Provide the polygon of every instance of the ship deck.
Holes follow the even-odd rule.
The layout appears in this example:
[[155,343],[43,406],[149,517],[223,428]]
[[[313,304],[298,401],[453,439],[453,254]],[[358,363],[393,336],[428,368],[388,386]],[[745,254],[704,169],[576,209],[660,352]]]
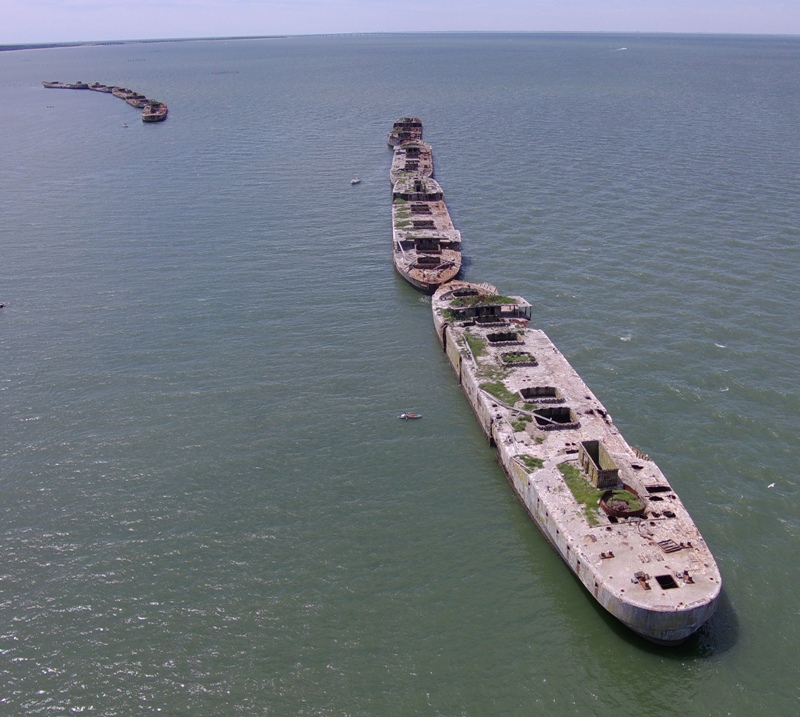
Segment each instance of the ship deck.
[[390,180],[393,185],[403,177],[433,177],[433,157],[431,145],[421,140],[409,140],[398,144],[394,149],[392,163],[390,170]]

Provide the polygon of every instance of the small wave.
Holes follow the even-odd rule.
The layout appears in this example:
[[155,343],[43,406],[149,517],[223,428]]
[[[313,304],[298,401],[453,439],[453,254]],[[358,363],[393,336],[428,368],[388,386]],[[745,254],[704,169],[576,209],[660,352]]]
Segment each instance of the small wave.
[[729,387],[723,387],[718,390],[721,392],[725,392],[729,391]]
[[716,343],[714,345],[718,348],[723,349],[728,347],[726,345],[715,342]]
[[630,342],[632,339],[632,335],[630,334],[619,337],[621,338],[619,339],[624,342]]

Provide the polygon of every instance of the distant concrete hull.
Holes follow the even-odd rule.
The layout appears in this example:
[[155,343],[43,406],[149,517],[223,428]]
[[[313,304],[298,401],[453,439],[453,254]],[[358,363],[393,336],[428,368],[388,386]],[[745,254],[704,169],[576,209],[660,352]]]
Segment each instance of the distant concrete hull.
[[422,123],[417,117],[403,117],[396,121],[389,135],[388,145],[394,148],[390,177],[392,185],[392,255],[394,268],[407,282],[424,293],[431,294],[441,285],[456,278],[461,270],[461,234],[454,226],[441,188],[433,178],[433,159],[431,146],[422,140]]
[[419,118],[413,117],[402,117],[395,122],[387,138],[387,143],[390,148],[393,148],[404,141],[414,140],[418,140],[422,138],[423,127]]

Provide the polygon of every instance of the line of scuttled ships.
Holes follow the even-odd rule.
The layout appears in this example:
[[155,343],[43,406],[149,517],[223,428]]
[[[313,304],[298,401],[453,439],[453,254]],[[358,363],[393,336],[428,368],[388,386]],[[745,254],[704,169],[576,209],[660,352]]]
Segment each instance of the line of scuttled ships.
[[460,280],[461,236],[451,220],[442,190],[433,177],[432,149],[422,138],[421,120],[406,116],[396,121],[387,139],[393,154],[390,176],[392,187],[392,250],[395,270],[414,287],[432,295],[433,319],[438,338],[490,443],[497,448],[499,460],[514,490],[534,522],[589,593],[613,616],[642,637],[660,644],[680,644],[699,629],[715,612],[721,589],[721,577],[713,555],[673,487],[652,459],[626,442],[602,404],[543,331],[530,326],[532,306],[522,297],[501,295],[493,285]]
[[56,81],[46,81],[42,83],[45,88],[58,89],[87,90],[110,94],[125,101],[129,105],[142,110],[141,118],[143,122],[150,123],[163,121],[167,118],[168,110],[166,103],[148,98],[142,94],[123,87],[107,85],[96,82],[89,84],[83,82],[67,83]]

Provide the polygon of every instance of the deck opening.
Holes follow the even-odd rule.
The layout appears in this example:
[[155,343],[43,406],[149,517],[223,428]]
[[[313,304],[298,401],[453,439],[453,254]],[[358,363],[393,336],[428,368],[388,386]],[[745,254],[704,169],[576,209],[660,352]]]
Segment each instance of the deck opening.
[[438,237],[412,237],[416,251],[428,253],[441,253],[442,247]]
[[486,338],[489,343],[497,344],[504,343],[515,343],[520,342],[520,334],[516,332],[501,332],[497,333],[488,334]]
[[673,589],[678,587],[678,585],[671,574],[665,575],[659,575],[655,577],[660,586],[664,589]]
[[562,393],[557,387],[551,386],[535,386],[522,388],[519,393],[524,400],[535,401],[541,403],[550,403],[563,402],[564,400]]
[[569,407],[550,407],[536,410],[533,415],[538,428],[542,430],[547,430],[568,429],[577,428],[579,425],[575,412]]

